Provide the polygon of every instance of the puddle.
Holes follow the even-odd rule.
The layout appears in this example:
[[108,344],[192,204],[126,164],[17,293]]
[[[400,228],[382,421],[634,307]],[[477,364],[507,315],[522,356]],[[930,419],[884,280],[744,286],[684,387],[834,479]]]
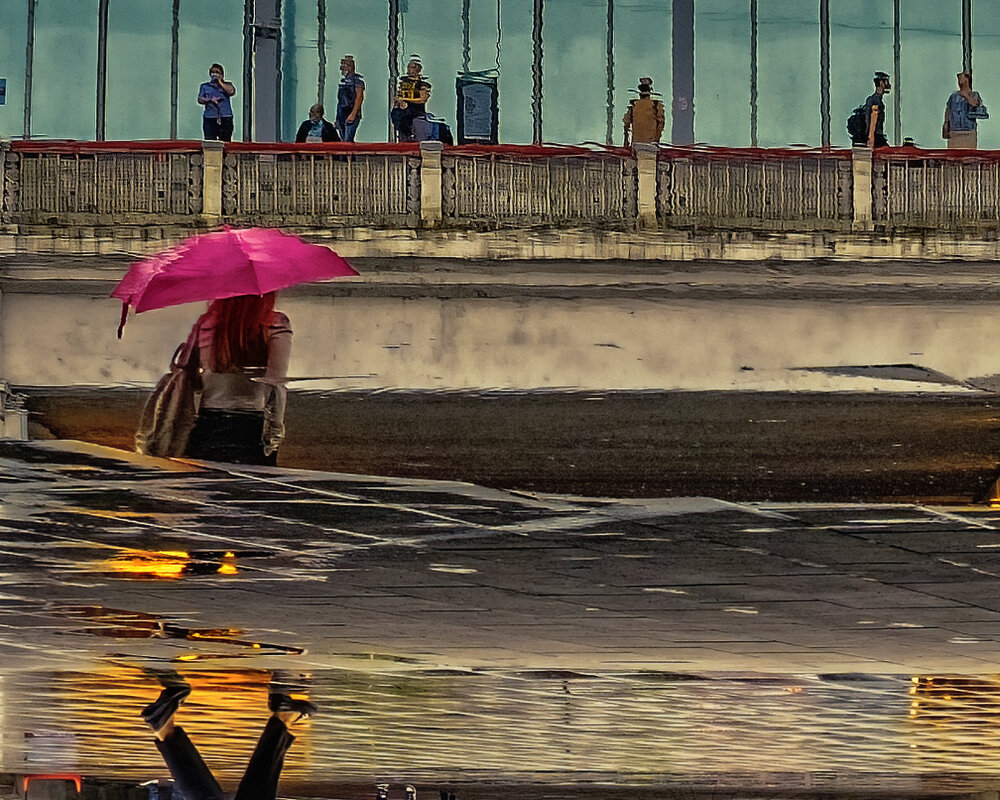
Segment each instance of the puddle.
[[[245,631],[238,628],[196,628],[176,623],[158,615],[100,606],[78,605],[55,605],[50,610],[53,615],[79,620],[91,621],[96,624],[75,629],[72,634],[93,635],[118,640],[152,639],[185,641],[199,644],[198,649],[161,660],[184,662],[236,658],[252,658],[271,655],[301,655],[306,652],[304,648],[243,638]],[[207,650],[199,645],[223,645],[223,650]]]

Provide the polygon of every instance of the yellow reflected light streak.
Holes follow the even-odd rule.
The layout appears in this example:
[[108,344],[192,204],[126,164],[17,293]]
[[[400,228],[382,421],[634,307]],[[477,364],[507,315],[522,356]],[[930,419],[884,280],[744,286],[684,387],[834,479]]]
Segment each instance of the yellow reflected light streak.
[[[184,576],[196,562],[187,551],[158,551],[126,550],[125,552],[100,563],[103,567],[115,573],[155,579],[176,579]],[[222,575],[237,575],[239,571],[235,563],[236,553],[226,552],[215,572]]]

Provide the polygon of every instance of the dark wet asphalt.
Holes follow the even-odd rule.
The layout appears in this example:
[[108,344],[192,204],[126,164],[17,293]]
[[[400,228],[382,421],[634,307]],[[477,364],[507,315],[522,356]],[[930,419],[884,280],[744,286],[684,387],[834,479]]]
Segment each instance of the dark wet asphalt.
[[1000,778],[998,661],[1000,512],[984,507],[739,504],[703,499],[597,501],[494,491],[470,485],[277,470],[238,469],[145,459],[106,449],[57,442],[0,446],[0,712],[3,727],[0,770],[68,769],[139,780],[166,774],[136,712],[158,692],[153,670],[177,670],[196,687],[181,719],[227,784],[237,780],[259,729],[271,680],[308,692],[326,711],[305,726],[288,760],[286,794],[370,798],[374,782],[416,782],[425,799],[443,785],[459,785],[459,798],[662,795],[663,786],[924,793],[988,788]]
[[[709,496],[731,500],[957,502],[983,501],[1000,471],[1000,400],[988,395],[784,394],[766,393],[379,393],[291,394],[288,415],[289,435],[279,459],[284,466],[405,477],[464,480],[491,487],[595,496],[632,497]],[[35,433],[130,448],[133,425],[146,395],[140,390],[34,390],[28,390]]]

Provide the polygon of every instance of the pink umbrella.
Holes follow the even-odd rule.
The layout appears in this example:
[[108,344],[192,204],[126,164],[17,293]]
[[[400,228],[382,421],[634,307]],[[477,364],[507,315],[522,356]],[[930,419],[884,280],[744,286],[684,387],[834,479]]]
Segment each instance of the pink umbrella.
[[295,236],[271,228],[227,229],[195,236],[149,259],[135,263],[110,295],[124,301],[118,335],[120,339],[130,304],[138,312],[191,302],[212,300],[243,295],[261,295],[297,284],[359,274],[343,258],[324,246],[308,243]]

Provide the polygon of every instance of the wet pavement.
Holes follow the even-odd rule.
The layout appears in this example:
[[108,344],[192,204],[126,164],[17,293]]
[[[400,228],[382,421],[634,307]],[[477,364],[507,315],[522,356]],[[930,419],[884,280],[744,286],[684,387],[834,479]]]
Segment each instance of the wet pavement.
[[[737,501],[865,501],[963,503],[985,500],[1000,472],[997,395],[710,392],[291,392],[288,403],[288,437],[279,455],[282,466],[404,477],[470,481],[482,485],[539,492],[624,497],[708,496]],[[141,389],[75,387],[71,389],[25,389],[33,436],[77,439],[131,449],[136,422],[149,392]]]
[[238,778],[265,715],[267,687],[273,679],[309,694],[326,712],[307,723],[288,759],[284,792],[369,798],[374,782],[417,782],[423,794],[456,785],[460,797],[486,796],[500,785],[525,796],[558,796],[557,786],[574,783],[606,797],[673,786],[926,793],[981,789],[1000,779],[1000,636],[1000,511],[981,506],[743,503],[699,498],[599,499],[490,489],[464,483],[163,461],[78,442],[0,443],[0,770],[78,770],[92,776],[146,780],[166,773],[136,712],[158,692],[154,673],[176,670],[196,689],[179,716],[218,774],[230,783]]

